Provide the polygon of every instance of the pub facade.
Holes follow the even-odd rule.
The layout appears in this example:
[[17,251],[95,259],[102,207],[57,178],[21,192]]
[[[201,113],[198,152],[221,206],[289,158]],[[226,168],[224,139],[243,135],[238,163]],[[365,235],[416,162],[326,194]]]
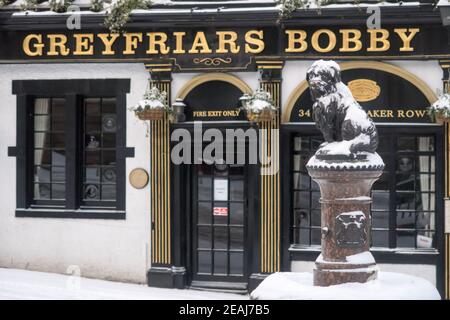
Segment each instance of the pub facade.
[[[307,174],[306,163],[323,141],[311,118],[312,102],[305,77],[307,68],[317,59],[333,59],[340,64],[343,79],[359,103],[376,122],[380,137],[379,153],[387,167],[374,186],[372,196],[372,252],[382,271],[396,271],[423,277],[436,285],[443,297],[449,297],[450,253],[450,221],[449,122],[437,123],[429,117],[426,109],[450,88],[450,46],[445,7],[429,1],[393,3],[337,3],[300,9],[285,17],[280,17],[279,4],[269,1],[173,1],[156,2],[146,10],[136,10],[120,33],[111,33],[103,24],[106,12],[91,13],[89,1],[76,1],[81,28],[67,27],[72,13],[55,13],[43,2],[32,12],[23,12],[15,1],[0,7],[0,49],[1,163],[0,267],[64,273],[77,267],[83,276],[172,288],[196,288],[244,292],[254,289],[268,274],[281,271],[310,272],[320,251],[320,190]],[[208,128],[224,134],[229,130],[258,129],[258,152],[267,154],[271,163],[232,164],[198,161],[178,163],[171,160],[180,130],[195,138],[197,133],[204,139]],[[183,105],[176,119],[167,115],[158,120],[141,121],[129,110],[152,85],[165,93],[168,106]],[[272,121],[250,122],[241,107],[241,97],[260,88],[269,92],[278,112]],[[367,23],[373,12],[367,8],[380,8],[380,25],[371,28]],[[238,156],[240,151],[235,148],[226,152]],[[244,153],[249,154],[250,146],[245,144]],[[267,173],[265,166],[277,168]],[[204,141],[201,150],[209,147]]]

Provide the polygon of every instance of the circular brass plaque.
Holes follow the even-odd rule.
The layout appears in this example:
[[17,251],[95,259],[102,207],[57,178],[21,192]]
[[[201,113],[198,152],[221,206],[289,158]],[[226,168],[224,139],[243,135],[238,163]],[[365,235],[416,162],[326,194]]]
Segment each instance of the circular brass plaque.
[[147,186],[147,185],[149,181],[149,176],[146,170],[141,168],[136,168],[131,171],[129,175],[129,180],[132,186],[137,189],[142,189]]

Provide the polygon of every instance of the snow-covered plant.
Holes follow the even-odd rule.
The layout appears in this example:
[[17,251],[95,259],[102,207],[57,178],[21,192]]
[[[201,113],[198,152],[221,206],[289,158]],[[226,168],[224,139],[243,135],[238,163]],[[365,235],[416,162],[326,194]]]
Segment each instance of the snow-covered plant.
[[21,10],[26,11],[33,11],[37,10],[37,7],[39,3],[38,0],[25,0],[21,5]]
[[0,0],[0,8],[8,5],[12,3],[13,2],[15,1],[13,0]]
[[319,8],[323,5],[329,4],[330,3],[334,1],[332,0],[276,0],[276,4],[280,5],[280,18],[287,18],[291,16],[293,12],[299,9],[302,9],[309,8],[312,4]]
[[103,10],[104,8],[104,1],[102,0],[91,0],[91,3],[90,10],[94,12],[99,12]]
[[74,0],[49,0],[49,5],[51,10],[55,12],[60,13],[66,12],[68,7],[72,4]]
[[153,109],[163,109],[168,112],[171,112],[171,108],[168,106],[166,101],[167,97],[167,93],[163,91],[162,92],[155,86],[153,86],[144,94],[143,99],[138,102],[134,107],[129,108],[129,110],[135,112],[136,115],[140,112]]
[[275,111],[278,109],[274,105],[270,93],[261,89],[257,89],[252,95],[246,94],[239,99],[242,101],[243,107],[247,112],[255,113],[258,114],[265,110],[271,111]]
[[105,20],[105,25],[109,28],[112,33],[117,33],[122,31],[125,24],[129,21],[131,12],[137,9],[148,9],[151,4],[151,0],[113,0],[107,16]]
[[448,93],[447,93],[445,94],[440,95],[439,99],[428,108],[428,113],[432,120],[434,121],[438,118],[450,119],[450,94]]

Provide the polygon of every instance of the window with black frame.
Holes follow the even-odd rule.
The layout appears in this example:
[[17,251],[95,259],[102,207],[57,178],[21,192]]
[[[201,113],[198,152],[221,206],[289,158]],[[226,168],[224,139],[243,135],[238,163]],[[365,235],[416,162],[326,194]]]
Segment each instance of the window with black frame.
[[82,186],[83,204],[93,206],[105,204],[113,206],[116,199],[116,105],[115,98],[88,98],[83,100],[83,135],[84,141],[83,156],[83,184]]
[[[436,248],[435,230],[436,214],[436,159],[435,136],[424,134],[399,134],[384,132],[380,134],[380,141],[378,152],[386,164],[385,170],[379,180],[374,184],[372,192],[373,201],[371,210],[372,218],[372,247],[389,248],[429,249]],[[302,247],[320,246],[320,191],[317,184],[309,176],[306,169],[306,163],[323,141],[322,135],[295,135],[293,139],[292,180],[292,208],[293,212],[292,239],[293,246]]]
[[33,182],[33,199],[35,203],[40,204],[58,203],[63,204],[65,199],[66,163],[65,133],[64,116],[65,99],[61,98],[39,98],[34,100],[33,117],[34,144],[33,161],[34,173],[32,178]]
[[130,151],[125,146],[126,110],[126,94],[129,90],[129,79],[112,79],[110,80],[41,80],[37,86],[34,80],[13,81],[13,92],[18,95],[17,111],[18,126],[17,149],[17,182],[18,190],[16,216],[23,217],[55,217],[125,219],[125,159]]

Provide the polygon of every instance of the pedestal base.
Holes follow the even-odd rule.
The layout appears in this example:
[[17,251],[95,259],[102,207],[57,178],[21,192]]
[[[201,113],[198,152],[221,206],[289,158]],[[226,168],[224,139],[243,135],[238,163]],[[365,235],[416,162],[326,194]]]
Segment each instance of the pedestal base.
[[322,254],[317,258],[313,272],[314,278],[314,285],[319,286],[326,286],[335,285],[350,282],[364,283],[368,281],[377,279],[378,269],[372,254],[368,251],[347,257],[345,261],[325,261]]

